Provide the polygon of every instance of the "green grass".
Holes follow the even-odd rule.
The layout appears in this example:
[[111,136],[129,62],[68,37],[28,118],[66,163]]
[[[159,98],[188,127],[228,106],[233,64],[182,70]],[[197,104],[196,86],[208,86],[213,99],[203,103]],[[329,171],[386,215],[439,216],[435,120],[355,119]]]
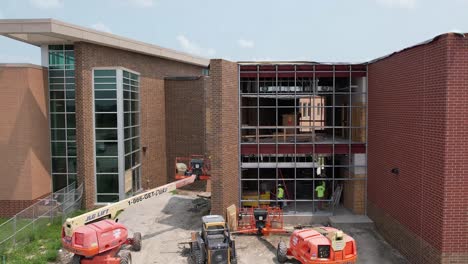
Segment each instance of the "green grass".
[[[58,255],[58,251],[61,247],[61,218],[55,220],[53,223],[43,222],[44,219],[37,222],[36,228],[35,232],[32,232],[32,226],[25,228],[25,230],[17,234],[17,242],[15,246],[11,245],[7,245],[0,247],[0,264],[1,262],[1,255],[6,256],[6,263],[13,263],[24,264],[28,263],[37,264],[42,263],[55,262]],[[78,211],[73,214],[75,216],[83,213],[85,211]]]

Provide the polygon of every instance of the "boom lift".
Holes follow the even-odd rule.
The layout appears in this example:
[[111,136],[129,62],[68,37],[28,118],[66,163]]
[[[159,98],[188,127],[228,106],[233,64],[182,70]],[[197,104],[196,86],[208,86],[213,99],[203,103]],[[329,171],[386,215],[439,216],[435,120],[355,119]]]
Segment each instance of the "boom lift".
[[176,171],[175,176],[176,179],[183,179],[189,177],[194,174],[197,176],[197,180],[210,180],[210,175],[211,167],[210,158],[202,155],[192,155],[189,157],[176,157],[175,163],[175,167]]
[[127,251],[121,251],[122,245],[131,245],[133,250],[138,251],[141,249],[141,233],[135,233],[133,238],[128,238],[128,230],[124,225],[117,223],[117,215],[126,208],[140,203],[150,199],[156,198],[163,194],[184,186],[193,183],[198,176],[192,175],[183,179],[155,188],[134,196],[89,212],[73,218],[68,218],[63,225],[62,232],[62,244],[65,249],[75,254],[73,258],[73,264],[83,264],[87,263],[91,264],[124,264],[131,263],[131,254]]

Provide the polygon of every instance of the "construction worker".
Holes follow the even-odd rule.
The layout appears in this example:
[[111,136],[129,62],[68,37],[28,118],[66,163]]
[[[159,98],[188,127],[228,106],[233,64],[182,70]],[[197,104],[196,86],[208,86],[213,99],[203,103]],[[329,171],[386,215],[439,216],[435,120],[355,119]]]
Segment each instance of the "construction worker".
[[[324,199],[326,187],[326,184],[324,180],[322,180],[319,185],[316,186],[315,190],[317,199],[320,200]],[[318,209],[321,210],[322,210],[322,201],[318,201]]]
[[277,193],[277,200],[279,200],[279,207],[282,209],[286,204],[285,200],[284,202],[284,197],[285,193],[284,188],[282,185],[283,184],[278,184]]

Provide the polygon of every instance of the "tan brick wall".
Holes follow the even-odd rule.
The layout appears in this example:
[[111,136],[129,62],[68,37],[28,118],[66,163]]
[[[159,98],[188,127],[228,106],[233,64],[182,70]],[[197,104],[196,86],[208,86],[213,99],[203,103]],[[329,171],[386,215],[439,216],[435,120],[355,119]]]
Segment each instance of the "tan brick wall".
[[147,148],[142,154],[142,182],[143,188],[151,188],[167,182],[166,154],[165,101],[164,78],[170,76],[196,76],[201,75],[202,67],[182,63],[130,52],[87,43],[75,43],[76,79],[77,142],[78,167],[77,165],[78,180],[85,182],[85,188],[84,203],[87,209],[93,207],[95,196],[94,180],[93,125],[92,78],[92,67],[123,67],[140,73],[141,119],[141,146]]
[[48,102],[47,83],[47,72],[42,67],[24,66],[0,66],[0,165],[1,171],[0,198],[0,209],[8,214],[15,213],[28,205],[31,201],[51,192],[50,157],[49,122],[47,111]]
[[238,64],[231,62],[217,59],[210,62],[210,72],[211,82],[207,89],[207,111],[206,115],[207,145],[208,152],[211,156],[212,164],[212,213],[224,215],[226,207],[232,204],[238,205],[239,199],[239,129],[238,124],[239,120],[238,83]]

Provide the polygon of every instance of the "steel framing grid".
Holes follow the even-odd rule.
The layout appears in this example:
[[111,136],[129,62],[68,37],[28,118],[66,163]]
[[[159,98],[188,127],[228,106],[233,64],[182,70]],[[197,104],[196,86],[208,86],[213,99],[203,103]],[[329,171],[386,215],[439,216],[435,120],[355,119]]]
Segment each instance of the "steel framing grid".
[[[296,119],[298,109],[297,101],[298,97],[297,74],[299,65],[307,65],[311,67],[312,79],[312,89],[310,93],[305,95],[312,95],[313,104],[311,104],[312,112],[312,117],[315,117],[315,96],[319,95],[317,88],[317,73],[321,71],[316,69],[316,65],[324,65],[313,63],[300,64],[292,63],[273,64],[251,63],[239,63],[238,67],[239,99],[239,151],[240,155],[239,164],[239,204],[246,202],[250,202],[253,200],[245,200],[242,198],[244,181],[256,181],[257,187],[257,202],[278,202],[276,199],[262,200],[260,196],[261,181],[274,181],[275,189],[279,182],[278,168],[279,170],[278,150],[281,145],[277,136],[274,142],[275,148],[275,153],[270,153],[275,155],[275,166],[270,168],[275,169],[275,178],[260,178],[260,158],[262,154],[259,146],[266,143],[260,142],[260,110],[262,108],[260,102],[261,95],[260,86],[260,73],[268,71],[262,71],[261,67],[266,65],[274,67],[274,78],[274,93],[269,93],[275,97],[275,106],[270,108],[275,108],[275,124],[274,129],[278,133],[280,129],[294,128],[294,149],[293,158],[294,178],[285,180],[282,176],[283,181],[293,181],[294,191],[294,198],[286,201],[295,203],[293,212],[298,213],[297,206],[297,202],[312,202],[312,211],[315,211],[316,202],[327,202],[331,204],[331,213],[335,214],[335,208],[332,195],[327,200],[316,199],[314,194],[313,199],[297,199],[297,183],[301,181],[308,181],[312,182],[314,192],[317,180],[322,180],[331,181],[332,194],[335,193],[336,182],[355,181],[364,181],[364,213],[367,214],[367,129],[368,121],[367,104],[368,100],[367,65],[358,64],[340,65],[327,64],[331,69],[333,81],[332,90],[332,105],[323,107],[322,112],[331,107],[332,117],[332,140],[330,144],[332,145],[332,164],[325,167],[331,168],[332,173],[331,177],[323,178],[317,178],[314,170],[312,179],[303,178],[305,179],[297,178],[297,153],[297,147],[298,145],[297,136],[298,125],[296,120],[294,127],[279,126],[278,113],[279,106],[278,103],[278,98],[280,88],[279,83],[279,68],[283,65],[293,66],[294,69],[289,72],[294,74],[294,91],[290,94],[294,100],[294,115]],[[256,126],[254,126],[256,138],[255,142],[257,153],[257,168],[256,179],[245,179],[241,176],[244,165],[242,150],[242,146],[252,143],[244,143],[242,139],[243,131],[242,121],[244,105],[242,100],[246,95],[242,90],[242,78],[243,73],[255,73],[256,93],[254,93],[257,100],[255,107],[246,107],[256,109]],[[336,78],[349,78],[348,85],[349,91],[347,92],[349,105],[347,114],[349,119],[347,140],[348,150],[348,164],[345,168],[359,168],[364,169],[365,178],[336,178],[335,169],[343,166],[335,166],[335,146],[344,144],[336,142],[336,129],[346,129],[336,125],[335,108],[344,106],[336,106],[336,95],[341,95],[342,93],[336,92]],[[359,128],[364,129],[365,138],[364,142],[359,142],[364,145],[365,166],[350,166],[350,158],[352,154],[352,150],[351,145],[357,143],[352,141],[353,135],[352,116],[353,112],[352,109],[356,107],[352,105],[353,100],[352,95],[360,95],[363,105],[357,107],[364,109],[365,119],[365,126],[360,125]],[[357,72],[361,73],[357,76],[365,78],[361,92],[353,93],[352,89],[353,73]],[[337,77],[337,71],[343,76],[343,70],[338,71],[337,67],[341,68],[347,67],[347,77]],[[319,144],[312,135],[313,158],[317,154],[315,146]],[[250,70],[241,71],[243,66],[250,66]],[[315,119],[311,128],[315,131]],[[359,66],[357,71],[352,68],[357,65]],[[324,119],[324,127],[328,127],[326,125]],[[247,129],[253,128],[247,125]],[[251,71],[254,66],[255,70]]]

